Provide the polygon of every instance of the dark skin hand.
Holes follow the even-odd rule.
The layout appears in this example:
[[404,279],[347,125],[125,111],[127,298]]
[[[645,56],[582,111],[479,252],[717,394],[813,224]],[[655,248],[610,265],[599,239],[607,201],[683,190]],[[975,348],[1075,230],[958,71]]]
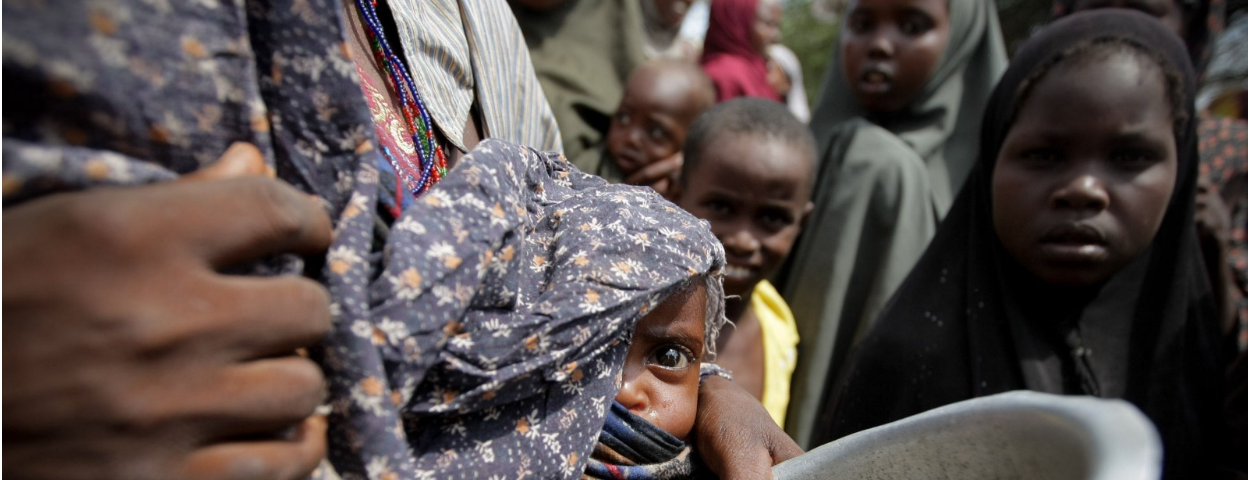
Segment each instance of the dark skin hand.
[[321,254],[331,242],[330,222],[319,202],[281,182],[263,177],[266,168],[254,146],[235,144],[215,167],[176,182],[127,188],[107,188],[53,195],[4,210],[3,275],[11,280],[4,290],[3,395],[4,476],[27,479],[293,479],[306,477],[325,455],[325,418],[311,415],[324,396],[324,381],[318,365],[292,352],[318,342],[330,327],[329,298],[323,286],[298,276],[252,277],[221,275],[217,270],[276,253]]
[[623,182],[630,185],[649,186],[666,198],[671,199],[676,188],[678,188],[679,178],[683,164],[683,155],[680,151],[671,156],[651,163],[627,177]]
[[773,466],[803,453],[800,447],[775,423],[762,405],[750,394],[730,381],[720,377],[707,377],[700,386],[696,424],[696,448],[707,466],[723,480],[752,480],[773,478],[771,471]]

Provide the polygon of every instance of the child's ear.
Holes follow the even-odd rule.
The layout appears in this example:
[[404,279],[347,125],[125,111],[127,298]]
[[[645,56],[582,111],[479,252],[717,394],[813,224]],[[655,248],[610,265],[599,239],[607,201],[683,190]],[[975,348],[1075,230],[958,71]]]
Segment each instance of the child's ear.
[[804,206],[800,221],[800,226],[804,229],[808,220],[813,212],[814,206],[813,202],[809,201]]

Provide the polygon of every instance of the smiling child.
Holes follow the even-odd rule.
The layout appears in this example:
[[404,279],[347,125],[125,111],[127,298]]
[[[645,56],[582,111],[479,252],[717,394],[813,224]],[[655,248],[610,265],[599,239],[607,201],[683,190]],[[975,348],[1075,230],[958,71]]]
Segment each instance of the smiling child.
[[756,98],[740,98],[717,105],[695,121],[685,147],[685,165],[675,202],[692,214],[710,222],[711,230],[724,246],[726,257],[724,288],[727,295],[727,316],[736,326],[719,337],[719,365],[731,370],[737,383],[760,399],[779,425],[784,425],[789,395],[790,379],[796,360],[797,331],[791,311],[767,279],[781,267],[813,206],[809,200],[813,173],[813,139],[803,123],[794,117],[783,104]]

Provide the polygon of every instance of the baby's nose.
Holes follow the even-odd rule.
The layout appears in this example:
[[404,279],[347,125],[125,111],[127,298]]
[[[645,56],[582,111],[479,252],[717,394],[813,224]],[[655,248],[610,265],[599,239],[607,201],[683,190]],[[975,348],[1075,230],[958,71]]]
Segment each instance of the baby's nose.
[[649,400],[644,390],[638,382],[626,380],[617,394],[615,400],[627,408],[630,412],[640,415],[649,410]]

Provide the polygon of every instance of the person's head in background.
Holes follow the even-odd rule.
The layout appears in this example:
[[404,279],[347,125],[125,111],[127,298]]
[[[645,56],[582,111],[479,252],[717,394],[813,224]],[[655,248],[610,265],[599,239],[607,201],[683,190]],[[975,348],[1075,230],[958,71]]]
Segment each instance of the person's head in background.
[[684,164],[679,186],[674,195],[674,202],[694,215],[710,222],[712,231],[724,246],[727,261],[724,280],[725,293],[748,300],[758,282],[773,275],[787,256],[813,206],[810,200],[814,172],[814,139],[805,124],[795,118],[782,103],[756,98],[739,98],[722,103],[709,110],[694,122],[684,148]]
[[916,99],[932,76],[949,41],[949,0],[853,0],[849,6],[846,24],[840,40],[842,71],[861,108],[873,113],[890,113],[900,111]]
[[792,80],[782,65],[774,58],[769,56],[768,61],[768,82],[776,92],[780,96],[782,100],[786,100],[793,86]]
[[687,440],[694,426],[696,415],[701,362],[714,360],[716,339],[720,329],[726,322],[724,315],[724,289],[716,273],[693,277],[642,318],[635,327],[620,378],[620,388],[615,399],[632,413],[644,419],[677,438]]
[[665,30],[679,30],[680,27],[693,0],[641,0],[642,11],[646,21]]
[[783,44],[775,43],[768,47],[768,81],[776,92],[787,105],[796,118],[804,123],[809,122],[810,118],[810,107],[803,82],[802,67],[794,52]]
[[630,74],[619,106],[611,121],[606,140],[608,154],[626,177],[654,162],[678,154],[683,146],[689,126],[697,116],[715,103],[714,88],[706,74],[696,64],[672,60],[655,60],[640,65]]
[[1013,121],[998,151],[992,177],[992,213],[994,226],[1004,248],[1022,267],[1049,285],[1083,287],[1103,283],[1140,255],[1153,243],[1177,186],[1179,136],[1193,119],[1188,118],[1182,73],[1159,55],[1125,39],[1110,39],[1076,46],[1034,73],[1020,85]]
[[1077,12],[1105,8],[1124,8],[1140,11],[1158,19],[1183,40],[1186,45],[1190,57],[1198,73],[1203,70],[1215,35],[1223,28],[1225,0],[1054,0],[1052,11],[1054,19]]
[[770,45],[779,42],[781,33],[782,8],[779,0],[759,0],[757,6],[757,13],[750,31],[751,44],[760,55],[767,56],[767,50]]
[[721,0],[710,2],[710,10],[708,27],[704,44],[706,53],[726,53],[732,55],[765,58],[768,45],[779,41],[782,15],[783,11],[779,0]]

